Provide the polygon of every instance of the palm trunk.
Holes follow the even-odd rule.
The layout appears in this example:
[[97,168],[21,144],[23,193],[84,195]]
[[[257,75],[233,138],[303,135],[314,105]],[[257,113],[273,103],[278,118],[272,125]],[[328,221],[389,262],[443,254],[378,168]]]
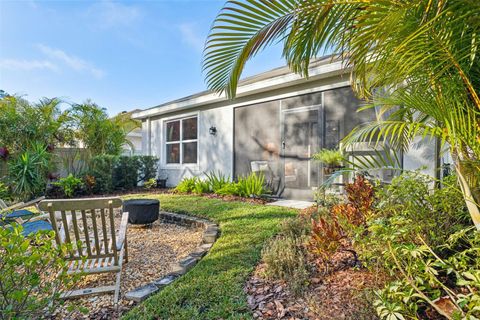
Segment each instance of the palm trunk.
[[479,206],[475,199],[471,189],[467,181],[462,172],[462,167],[459,161],[456,161],[455,168],[460,186],[466,203],[467,208],[471,216],[473,222],[478,231],[480,231],[480,211]]

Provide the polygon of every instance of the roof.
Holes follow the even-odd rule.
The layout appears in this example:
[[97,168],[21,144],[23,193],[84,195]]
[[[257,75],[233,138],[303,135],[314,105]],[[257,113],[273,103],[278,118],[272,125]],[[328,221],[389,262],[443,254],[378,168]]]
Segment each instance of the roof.
[[[309,78],[306,79],[297,74],[292,72],[288,66],[279,67],[263,73],[245,78],[239,82],[237,93],[237,97],[242,97],[279,88],[291,86],[302,82],[311,81],[339,74],[346,72],[344,63],[336,56],[330,55],[311,62],[309,70]],[[208,90],[164,103],[153,107],[138,111],[133,111],[133,118],[142,119],[162,114],[201,106],[217,102],[229,100],[225,96]]]

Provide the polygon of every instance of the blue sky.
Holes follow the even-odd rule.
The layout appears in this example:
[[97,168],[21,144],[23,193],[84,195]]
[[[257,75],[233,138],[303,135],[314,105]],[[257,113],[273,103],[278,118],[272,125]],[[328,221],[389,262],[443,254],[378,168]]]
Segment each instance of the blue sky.
[[[145,1],[11,1],[0,0],[0,88],[11,94],[25,94],[27,99],[35,101],[42,97],[60,97],[70,102],[81,102],[89,98],[108,110],[111,115],[126,110],[149,107],[207,89],[201,71],[202,48],[211,24],[225,2],[216,0],[206,1],[195,0]],[[273,47],[253,59],[247,66],[243,76],[252,75],[284,64],[279,47]]]

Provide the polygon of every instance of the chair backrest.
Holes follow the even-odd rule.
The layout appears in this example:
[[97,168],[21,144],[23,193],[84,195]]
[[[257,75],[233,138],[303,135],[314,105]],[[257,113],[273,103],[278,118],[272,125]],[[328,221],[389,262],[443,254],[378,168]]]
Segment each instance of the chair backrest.
[[51,223],[56,233],[56,240],[59,245],[64,243],[72,245],[66,258],[72,260],[82,260],[83,258],[92,259],[113,258],[116,266],[118,263],[118,256],[116,244],[115,223],[115,209],[122,209],[123,201],[119,198],[92,198],[88,199],[75,199],[45,200],[39,203],[40,210],[45,211],[49,213]]

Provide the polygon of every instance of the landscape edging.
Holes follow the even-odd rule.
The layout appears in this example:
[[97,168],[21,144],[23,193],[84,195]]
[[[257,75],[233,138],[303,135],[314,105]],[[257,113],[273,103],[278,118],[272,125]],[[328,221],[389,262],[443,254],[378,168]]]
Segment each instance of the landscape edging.
[[165,287],[170,284],[193,268],[210,249],[217,238],[220,231],[218,225],[208,220],[183,214],[172,213],[168,212],[159,212],[159,219],[161,222],[191,227],[203,228],[202,243],[192,252],[186,257],[173,265],[172,271],[166,275],[149,283],[136,288],[130,291],[125,294],[125,299],[140,302],[146,299],[153,294],[161,290]]

